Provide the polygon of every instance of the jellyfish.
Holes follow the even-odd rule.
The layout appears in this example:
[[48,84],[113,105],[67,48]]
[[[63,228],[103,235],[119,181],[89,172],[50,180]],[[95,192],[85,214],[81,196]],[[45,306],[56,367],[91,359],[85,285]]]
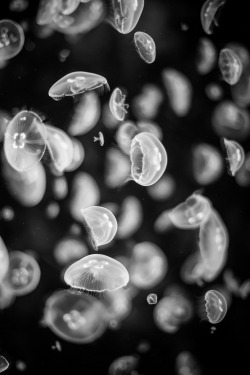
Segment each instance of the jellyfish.
[[113,361],[109,367],[108,371],[108,375],[129,374],[137,373],[136,369],[138,366],[138,361],[139,363],[137,356],[129,355],[127,356],[123,356],[118,358]]
[[175,366],[176,368],[176,375],[192,374],[193,375],[201,375],[202,371],[200,366],[193,354],[187,351],[182,351],[177,355],[176,360]]
[[66,96],[73,96],[81,94],[93,90],[98,90],[100,93],[106,90],[109,90],[109,86],[107,80],[103,77],[99,75],[93,73],[83,72],[73,72],[66,75],[54,84],[53,84],[48,93],[50,97],[57,101],[62,99]]
[[71,144],[73,149],[73,153],[71,162],[65,169],[65,171],[73,171],[79,168],[82,164],[84,160],[85,156],[85,152],[84,148],[82,144],[78,139],[74,138],[71,139]]
[[110,328],[114,327],[114,328],[118,326],[121,321],[128,317],[131,312],[132,308],[132,304],[131,297],[128,290],[120,289],[113,291],[106,291],[102,296],[102,303],[105,308],[105,314],[109,323]]
[[0,286],[0,311],[4,309],[9,307],[15,301],[16,297],[15,295],[12,291],[5,287],[4,283],[1,283]]
[[216,63],[217,56],[217,52],[215,47],[213,43],[210,39],[206,38],[201,38],[198,43],[197,55],[196,60],[196,67],[199,74],[204,75],[209,73],[214,67]]
[[66,198],[66,197],[68,193],[68,184],[66,178],[63,176],[62,176],[55,177],[52,186],[53,193],[56,199],[59,200]]
[[127,181],[131,168],[130,159],[119,150],[115,148],[111,148],[107,150],[107,151],[105,159],[105,166],[104,181],[106,186],[110,188],[120,187],[122,185]]
[[94,142],[100,141],[99,142],[101,147],[102,146],[104,145],[104,137],[102,132],[99,132],[98,135],[98,137],[94,136]]
[[201,9],[200,18],[201,16],[201,24],[205,33],[207,34],[211,34],[213,33],[214,25],[219,26],[218,23],[219,18],[221,9],[224,5],[226,2],[226,0],[206,0],[203,5]]
[[224,94],[221,86],[216,83],[212,83],[214,82],[207,84],[205,88],[205,92],[208,98],[213,101],[218,101],[222,98]]
[[131,168],[131,176],[136,183],[143,186],[148,186],[152,185],[158,181],[165,171],[167,164],[168,159],[166,150],[160,141],[152,134],[146,132],[142,132],[135,136],[132,141],[131,146],[130,152]]
[[143,121],[148,120],[152,120],[158,115],[160,107],[163,101],[163,94],[161,90],[157,86],[153,84],[145,84],[142,88],[141,93],[133,98],[132,105],[133,113],[139,120]]
[[14,57],[20,52],[23,47],[25,39],[24,33],[22,27],[18,24],[12,20],[4,19],[5,20],[0,20],[0,61],[4,60],[8,60]]
[[127,196],[122,203],[118,219],[118,223],[117,238],[121,239],[130,238],[133,234],[137,232],[141,225],[143,220],[143,211],[142,206],[139,199],[134,196]]
[[147,187],[147,191],[149,195],[153,200],[158,201],[163,201],[168,199],[172,196],[175,191],[176,187],[176,184],[174,178],[169,174],[165,174],[153,185]]
[[0,238],[0,283],[2,279],[3,279],[7,272],[9,267],[9,254],[7,249],[1,237]]
[[117,222],[115,217],[112,212],[107,209],[103,207],[97,206],[91,206],[80,210],[83,218],[83,223],[90,237],[90,240],[94,249],[97,250],[99,246],[105,245],[111,241],[114,237],[117,231]]
[[154,122],[145,120],[141,121],[138,121],[137,123],[138,133],[146,132],[155,135],[161,142],[163,138],[163,134],[162,130],[159,125]]
[[64,15],[69,15],[75,11],[78,7],[80,3],[80,0],[59,0],[58,3],[60,12]]
[[114,259],[104,255],[100,254],[93,254],[87,256],[72,264],[66,271],[64,277],[64,281],[73,288],[95,292],[112,291],[119,289],[127,285],[129,281],[129,275],[127,269],[119,262]]
[[228,172],[231,176],[235,176],[235,175],[240,169],[244,162],[245,158],[245,154],[243,149],[241,145],[237,142],[232,140],[228,140],[224,138],[222,141],[222,145],[225,150],[227,157],[226,156],[226,161],[228,165]]
[[115,88],[112,93],[109,102],[109,107],[111,112],[115,118],[119,121],[123,121],[127,112],[129,105],[125,103],[126,97],[122,92],[120,88]]
[[0,373],[3,372],[8,369],[9,365],[9,363],[5,357],[4,356],[0,356]]
[[154,231],[157,233],[165,233],[171,229],[172,227],[173,229],[173,225],[169,217],[169,212],[170,214],[171,210],[164,210],[157,218],[155,221],[154,226]]
[[209,290],[205,295],[205,306],[207,314],[208,321],[212,324],[216,324],[221,322],[224,318],[227,312],[227,303],[225,297],[219,292],[215,290]]
[[28,5],[28,0],[11,0],[9,7],[9,10],[15,12],[21,12],[25,10],[27,9],[25,8],[27,8],[29,4]]
[[245,159],[241,167],[237,173],[235,177],[236,181],[239,186],[245,186],[245,187],[250,185],[250,152],[249,152],[245,154]]
[[226,82],[230,85],[235,85],[239,80],[241,76],[243,68],[242,65],[241,61],[237,54],[231,49],[227,48],[225,48],[220,51],[218,64],[222,74],[222,76],[225,82]]
[[127,34],[131,32],[136,26],[139,20],[144,7],[144,0],[109,0],[110,13],[107,20],[111,25],[113,27],[119,32],[123,34]]
[[157,303],[157,295],[154,293],[150,293],[147,297],[147,303],[151,305],[153,304],[153,305]]
[[135,124],[131,121],[126,121],[120,125],[118,128],[115,135],[116,141],[119,147],[125,154],[129,155],[130,150],[131,146],[132,140],[138,133],[138,129]]
[[88,249],[85,243],[77,237],[75,236],[68,236],[61,238],[56,244],[54,248],[53,254],[58,264],[63,265],[68,265],[74,261],[76,261],[80,259],[88,254]]
[[154,62],[156,58],[156,48],[155,43],[152,37],[144,32],[139,32],[139,31],[134,34],[134,41],[136,48],[137,51],[142,60],[143,60],[147,63],[150,64]]
[[11,167],[15,169],[19,172],[25,172],[32,168],[40,161],[44,154],[46,148],[47,130],[41,119],[36,113],[29,111],[21,111],[9,122],[5,133],[4,144],[4,150],[6,158]]

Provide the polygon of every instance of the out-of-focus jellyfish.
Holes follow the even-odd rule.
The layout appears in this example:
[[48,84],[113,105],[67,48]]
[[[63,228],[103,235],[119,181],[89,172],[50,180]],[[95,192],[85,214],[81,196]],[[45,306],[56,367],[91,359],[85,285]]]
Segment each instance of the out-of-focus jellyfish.
[[150,242],[142,242],[137,244],[133,247],[131,259],[129,269],[130,279],[132,284],[137,287],[141,289],[149,289],[155,286],[161,282],[167,274],[168,268],[168,262],[166,257],[162,250],[155,244]]
[[57,340],[55,341],[55,345],[52,345],[51,348],[53,350],[58,350],[56,351],[60,352],[62,351],[62,347],[60,342]]
[[166,233],[169,229],[173,228],[173,226],[172,222],[169,217],[169,212],[170,214],[171,210],[164,210],[157,218],[155,221],[154,226],[154,231],[157,233]]
[[8,369],[9,365],[9,363],[5,357],[4,356],[0,356],[0,373],[3,372]]
[[229,42],[225,47],[231,50],[237,55],[240,60],[242,65],[243,71],[244,72],[246,68],[249,68],[250,57],[249,52],[246,47],[238,43],[233,42]]
[[157,201],[161,201],[169,199],[175,191],[176,185],[174,178],[170,175],[169,174],[165,174],[153,185],[147,187],[147,191],[150,197],[155,200]]
[[57,242],[54,248],[53,254],[58,264],[63,265],[68,265],[73,262],[80,259],[88,254],[88,249],[84,242],[78,238],[76,237],[70,236],[68,237],[64,237]]
[[147,297],[147,303],[151,305],[153,304],[153,305],[157,303],[157,295],[154,293],[150,293]]
[[112,291],[119,289],[127,285],[129,281],[129,275],[127,269],[119,262],[114,259],[104,255],[100,254],[93,254],[85,257],[74,263],[67,269],[65,273],[64,278],[65,283],[73,288],[95,292]]
[[163,133],[161,127],[157,124],[156,123],[151,121],[144,120],[142,121],[138,121],[137,123],[138,133],[145,132],[155,135],[161,142],[163,138]]
[[58,57],[60,62],[65,62],[67,58],[68,58],[70,54],[70,50],[66,49],[62,49],[59,53]]
[[68,184],[66,178],[63,176],[57,176],[59,177],[55,177],[53,181],[52,186],[53,193],[56,199],[60,200],[65,198],[67,196],[68,192]]
[[140,185],[144,186],[148,186],[152,185],[158,181],[165,171],[167,164],[168,159],[166,150],[160,141],[152,134],[146,132],[142,132],[135,136],[132,141],[131,146],[130,152],[131,168],[131,176],[134,181]]
[[214,67],[216,63],[217,57],[217,52],[215,47],[213,43],[210,39],[206,38],[201,38],[199,41],[197,49],[196,66],[196,68],[199,74],[204,75],[209,73]]
[[59,337],[66,341],[78,344],[83,344],[92,342],[99,338],[104,332],[107,326],[104,313],[105,313],[103,306],[98,300],[86,294],[72,294],[65,291],[58,291],[54,293],[47,299],[44,311],[44,323]]
[[119,290],[111,291],[110,292],[106,291],[102,299],[103,306],[105,307],[105,311],[106,317],[109,323],[110,328],[116,328],[122,320],[123,320],[130,315],[132,308],[131,296],[129,294],[128,290],[120,289]]
[[43,25],[50,24],[52,21],[57,12],[58,4],[58,0],[40,0],[39,7],[36,19],[37,24],[41,26]]
[[84,95],[81,98],[75,109],[72,119],[69,126],[68,131],[70,135],[75,136],[83,135],[90,131],[91,129],[95,127],[100,118],[101,110],[100,102],[99,98],[95,92],[89,92]]
[[104,145],[104,137],[102,132],[99,132],[98,135],[98,137],[94,136],[94,142],[100,141],[99,142],[101,147],[102,146]]
[[229,269],[226,269],[223,274],[223,280],[226,288],[228,292],[238,297],[240,296],[240,285],[239,281],[235,276],[233,273],[233,271]]
[[130,150],[131,146],[132,140],[134,137],[138,132],[138,130],[136,126],[133,122],[129,121],[125,121],[124,123],[120,125],[116,132],[116,137],[115,135],[116,141],[117,143],[120,148],[125,154],[129,155]]
[[4,137],[7,127],[8,124],[11,119],[10,115],[5,111],[1,110],[0,111],[0,141],[1,143],[4,139]]
[[245,156],[245,155],[244,151],[242,147],[238,142],[224,138],[223,140],[222,138],[222,145],[225,150],[226,154],[226,160],[228,167],[228,173],[232,176],[234,176],[241,167],[244,162]]
[[80,167],[84,160],[85,156],[85,152],[84,148],[82,144],[78,139],[74,138],[72,138],[71,141],[73,149],[73,157],[71,162],[66,169],[66,171],[74,171],[78,168]]
[[12,291],[5,287],[3,283],[0,283],[0,311],[9,307],[15,301],[16,297],[14,293]]
[[243,72],[239,81],[236,85],[232,86],[231,89],[232,97],[235,103],[241,107],[248,107],[250,104],[250,68],[249,65],[245,72]]
[[98,251],[98,247],[106,244],[110,242],[114,237],[117,231],[117,222],[115,217],[112,212],[105,208],[100,206],[91,206],[80,210],[83,219],[83,223],[89,235],[91,243],[94,249]]
[[143,120],[151,120],[155,118],[158,114],[160,105],[162,104],[163,100],[163,94],[162,92],[156,85],[152,84],[145,84],[142,88],[141,92],[136,96],[133,98],[132,105],[133,112],[138,119]]
[[81,94],[93,90],[98,90],[100,93],[106,90],[109,90],[109,86],[106,78],[96,74],[87,72],[83,72],[79,71],[80,72],[73,72],[66,75],[55,83],[49,90],[48,94],[55,100],[60,100],[67,96],[73,96]]
[[23,30],[21,26],[12,20],[4,19],[5,20],[0,20],[0,61],[3,60],[8,60],[16,56],[21,50],[24,44],[25,38]]
[[219,57],[218,64],[224,81],[228,83],[230,85],[235,85],[239,80],[241,76],[243,68],[242,65],[241,61],[237,54],[231,49],[227,48],[223,48],[219,53]]
[[120,125],[120,121],[115,118],[110,110],[109,106],[109,102],[106,102],[102,107],[102,121],[104,126],[109,129],[116,129]]
[[107,20],[111,25],[113,27],[119,32],[123,34],[127,34],[131,32],[136,26],[138,22],[144,7],[144,0],[119,0],[111,1],[109,0],[108,3],[109,10],[109,14]]
[[14,219],[15,215],[15,213],[12,207],[8,206],[4,206],[0,211],[0,219],[2,219],[7,222],[12,221]]
[[226,314],[227,310],[227,303],[225,297],[219,292],[215,290],[209,290],[205,295],[205,306],[207,314],[208,321],[212,324],[216,324],[222,321]]
[[205,197],[199,194],[194,193],[185,200],[185,201],[177,206],[169,212],[169,217],[172,222],[177,228],[184,229],[192,229],[197,228],[206,221],[210,214],[211,209],[211,205],[209,200]]
[[141,58],[143,60],[147,63],[150,64],[154,62],[156,58],[156,48],[155,43],[152,37],[146,33],[138,31],[134,35],[134,41],[136,49],[136,50]]
[[235,177],[237,184],[240,186],[246,187],[250,185],[250,152],[249,152],[245,154],[245,159],[241,167],[237,173]]
[[221,175],[223,171],[223,163],[222,158],[220,154],[214,146],[205,143],[201,143],[193,147],[192,152],[192,171],[195,181],[201,185],[207,185],[212,183],[216,181]]
[[130,172],[131,167],[130,163],[129,158],[120,151],[114,148],[109,148],[106,154],[105,169],[104,179],[106,187],[112,188],[119,187],[124,184]]
[[8,270],[9,266],[9,254],[7,249],[1,237],[0,238],[0,283],[5,276]]
[[189,352],[187,351],[183,351],[177,355],[175,365],[176,371],[176,375],[201,375],[202,373],[201,368],[195,357]]
[[218,136],[225,137],[231,139],[239,140],[243,140],[249,135],[250,131],[250,117],[248,113],[245,109],[239,107],[231,101],[226,100],[219,103],[215,108],[212,115],[212,125],[215,132]]
[[85,208],[89,206],[93,206],[98,204],[100,200],[100,190],[94,178],[89,174],[85,172],[78,172],[74,177],[72,181],[70,199],[69,207],[71,215],[74,219],[78,221],[82,221],[82,216],[80,208]]
[[239,289],[239,294],[242,299],[246,299],[249,296],[250,292],[250,280],[248,279],[249,280],[245,280],[241,285]]
[[29,4],[27,0],[13,0],[10,2],[9,9],[10,11],[17,12],[21,12],[25,10],[28,6]]
[[110,97],[109,103],[109,107],[111,112],[115,118],[119,121],[124,121],[125,115],[127,114],[127,110],[129,106],[129,105],[125,103],[126,97],[127,96],[123,94],[120,88],[119,89],[118,87],[114,89]]
[[193,91],[191,84],[187,77],[182,73],[174,69],[164,69],[162,73],[163,82],[167,93],[170,105],[174,113],[178,116],[182,117],[187,115],[191,107]]
[[44,154],[46,147],[46,143],[47,133],[46,128],[41,119],[36,113],[28,111],[21,111],[9,122],[5,133],[4,144],[4,150],[7,161],[13,168],[20,172],[24,172],[34,167],[37,162],[40,161]]
[[129,237],[136,233],[140,226],[141,226],[143,219],[143,213],[142,206],[140,202],[137,197],[131,196],[127,196],[122,203],[120,214],[118,218],[117,238],[122,239],[128,238]]
[[58,203],[56,202],[50,202],[47,206],[45,210],[46,215],[49,219],[53,220],[53,219],[57,218],[60,212],[60,207]]
[[139,362],[137,357],[133,355],[128,355],[130,356],[123,356],[118,358],[113,361],[109,367],[108,371],[108,375],[121,375],[132,374],[137,373],[136,369],[138,365],[138,361]]
[[59,0],[58,3],[60,12],[65,15],[69,15],[75,11],[79,5],[80,4],[80,0]]
[[219,25],[218,22],[220,14],[222,8],[226,2],[226,0],[206,0],[203,5],[201,9],[200,17],[201,19],[201,24],[203,29],[206,34],[212,34],[214,29],[215,24],[218,28]]
[[208,98],[213,101],[219,101],[223,96],[223,91],[221,87],[216,83],[208,83],[205,88],[205,92]]

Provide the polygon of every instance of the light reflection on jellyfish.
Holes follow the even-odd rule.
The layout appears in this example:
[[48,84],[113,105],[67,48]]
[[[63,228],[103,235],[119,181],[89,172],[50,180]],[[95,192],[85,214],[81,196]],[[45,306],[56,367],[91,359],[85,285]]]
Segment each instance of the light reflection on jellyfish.
[[218,62],[221,73],[224,81],[228,83],[230,85],[235,85],[240,79],[243,69],[243,67],[241,61],[239,57],[232,49],[228,48],[224,48],[220,51],[219,56],[219,60]]
[[177,355],[175,365],[176,371],[176,375],[201,375],[202,371],[200,366],[193,354],[188,351],[182,351]]
[[218,28],[219,25],[218,22],[220,14],[222,8],[226,2],[226,0],[206,0],[203,5],[201,9],[200,17],[201,19],[201,24],[205,33],[208,34],[212,34],[215,24]]

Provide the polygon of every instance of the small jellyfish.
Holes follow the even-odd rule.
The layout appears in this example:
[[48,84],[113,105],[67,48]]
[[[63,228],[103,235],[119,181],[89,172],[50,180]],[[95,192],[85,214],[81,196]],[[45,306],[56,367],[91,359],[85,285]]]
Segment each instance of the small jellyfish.
[[239,170],[243,164],[245,159],[245,155],[244,151],[242,147],[238,142],[224,138],[222,141],[222,145],[225,150],[227,156],[226,159],[227,164],[228,168],[228,172],[231,176],[235,176],[235,175]]
[[81,210],[84,225],[90,237],[90,239],[94,249],[97,250],[99,246],[105,245],[111,241],[114,237],[117,231],[117,222],[115,217],[112,212],[107,209],[103,207],[97,206],[91,206]]
[[128,121],[124,121],[118,128],[116,132],[115,138],[117,143],[119,147],[125,154],[129,155],[132,140],[138,133],[138,129],[134,122]]
[[24,44],[25,37],[24,34],[22,27],[18,24],[11,20],[5,19],[0,21],[0,61],[4,60],[8,60],[16,56],[21,50]]
[[201,18],[201,22],[203,29],[206,34],[211,34],[213,33],[214,25],[219,26],[218,22],[220,14],[222,8],[226,2],[226,0],[206,0],[201,9],[200,18]]
[[125,103],[126,97],[119,88],[115,88],[112,93],[109,102],[109,107],[111,112],[115,118],[119,121],[123,121],[127,112],[129,105]]
[[61,343],[60,342],[56,340],[55,343],[56,344],[51,346],[52,350],[57,350],[59,352],[63,351],[62,350]]
[[147,303],[151,305],[154,304],[158,303],[157,302],[157,295],[153,293],[152,293],[148,295],[147,298]]
[[95,292],[112,291],[119,289],[127,285],[129,281],[129,275],[127,269],[119,262],[114,259],[104,255],[100,254],[93,254],[85,257],[74,263],[67,269],[65,273],[64,278],[65,283],[69,285],[73,288]]
[[109,5],[110,13],[107,20],[117,31],[123,34],[127,34],[131,32],[136,26],[138,22],[144,7],[144,0],[108,0]]
[[168,159],[166,150],[160,141],[152,134],[146,132],[142,132],[135,136],[132,141],[130,150],[131,170],[131,176],[134,181],[140,185],[144,186],[148,186],[152,185],[158,181],[165,171],[167,164]]
[[225,48],[220,51],[218,64],[224,81],[228,83],[230,85],[235,85],[240,79],[242,72],[243,69],[241,61],[237,54],[231,49],[227,48]]
[[109,367],[108,371],[108,375],[118,375],[135,374],[137,373],[136,369],[138,366],[138,358],[135,356],[130,355],[128,356],[123,356],[118,358],[113,361]]
[[156,48],[155,43],[151,36],[143,32],[136,32],[134,35],[134,41],[136,48],[137,51],[142,60],[143,60],[147,63],[150,64],[154,62],[156,58]]
[[17,12],[21,12],[25,10],[28,6],[29,5],[28,0],[11,0],[9,7],[10,11]]
[[190,352],[186,351],[181,351],[176,358],[176,364],[175,362],[176,371],[176,375],[202,375],[202,371],[200,366],[195,357]]
[[227,310],[227,303],[225,297],[219,292],[215,290],[209,290],[205,295],[205,306],[207,314],[208,321],[212,324],[216,324],[222,321],[226,314]]
[[107,80],[103,77],[99,75],[93,73],[83,72],[73,72],[66,75],[55,83],[49,90],[48,95],[57,101],[62,99],[66,96],[73,96],[87,92],[93,90],[97,90],[101,93],[106,90],[109,90],[109,86]]
[[100,141],[99,142],[101,147],[102,146],[104,145],[104,137],[102,132],[99,132],[98,135],[98,137],[94,136],[94,142]]
[[9,122],[5,133],[4,144],[4,150],[6,158],[11,167],[20,172],[25,172],[32,168],[40,161],[44,154],[46,148],[47,130],[41,119],[36,113],[29,111],[21,111]]
[[9,365],[9,363],[5,357],[4,356],[0,356],[0,373],[1,373],[8,369]]

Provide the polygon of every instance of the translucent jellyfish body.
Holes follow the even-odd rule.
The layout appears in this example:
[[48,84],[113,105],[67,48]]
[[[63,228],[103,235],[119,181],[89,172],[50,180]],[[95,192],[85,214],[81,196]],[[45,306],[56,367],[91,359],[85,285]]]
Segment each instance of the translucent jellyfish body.
[[131,166],[131,176],[137,184],[144,186],[148,186],[152,185],[160,179],[166,169],[168,160],[167,153],[164,147],[160,141],[152,134],[146,132],[142,132],[134,137],[131,144],[130,154]]
[[176,360],[175,366],[176,368],[176,375],[192,374],[193,375],[201,375],[202,371],[200,366],[195,357],[191,353],[187,351],[183,351],[177,355]]
[[169,199],[175,191],[176,185],[174,178],[170,175],[166,174],[162,176],[160,180],[153,185],[148,187],[147,190],[148,193],[151,198],[156,201],[163,201]]
[[215,47],[213,43],[210,39],[206,38],[202,38],[199,40],[198,47],[196,61],[196,67],[199,74],[204,75],[209,73],[214,67],[216,62],[217,56],[217,52]]
[[36,113],[28,111],[21,111],[9,122],[5,133],[4,146],[4,150],[6,158],[11,167],[20,172],[24,172],[34,167],[37,162],[40,161],[44,154],[46,146],[47,131],[40,117]]
[[117,31],[123,34],[130,33],[136,26],[138,22],[144,7],[144,0],[115,0],[109,1],[110,13],[108,21]]
[[102,303],[105,308],[106,315],[109,322],[110,328],[116,328],[122,320],[123,320],[130,315],[132,308],[132,304],[131,297],[128,290],[120,289],[113,291],[106,291],[103,295]]
[[55,100],[60,100],[67,96],[73,96],[87,92],[93,90],[99,90],[100,93],[105,90],[109,90],[109,86],[105,77],[92,73],[84,72],[73,72],[68,74],[56,82],[50,89],[48,94]]
[[8,369],[9,365],[9,363],[5,357],[4,356],[0,356],[0,373],[1,373]]
[[154,62],[156,58],[156,48],[155,43],[152,37],[149,35],[143,32],[136,32],[134,35],[134,41],[136,48],[137,51],[142,60],[143,60],[147,63],[150,64]]
[[227,310],[227,303],[225,297],[219,292],[215,290],[209,290],[205,295],[205,306],[207,314],[208,321],[212,324],[216,324],[222,321],[224,318],[226,314]]
[[116,375],[121,374],[119,375],[125,374],[123,375],[136,373],[136,369],[138,365],[138,358],[135,356],[129,355],[131,356],[126,356],[120,357],[114,360],[109,367],[108,371],[108,375]]
[[130,172],[131,168],[131,164],[129,158],[120,151],[119,150],[114,148],[109,148],[106,154],[105,173],[104,179],[106,187],[113,188],[118,187],[125,183],[126,180]]
[[49,297],[46,303],[44,313],[44,323],[59,337],[66,341],[78,344],[81,344],[93,342],[103,334],[106,328],[107,324],[104,317],[104,310],[99,301],[86,294],[79,295],[77,294],[72,294],[65,291],[57,291]]
[[111,241],[114,237],[117,231],[117,222],[115,217],[110,210],[103,207],[97,206],[91,206],[80,210],[83,218],[83,223],[90,237],[90,240],[92,244],[94,249],[97,250],[99,246],[105,245]]
[[65,15],[68,15],[72,13],[76,10],[80,3],[80,0],[60,0],[58,1],[60,12]]
[[236,181],[239,186],[243,186],[245,187],[250,185],[250,152],[249,152],[245,154],[245,159],[243,164],[237,173],[235,177]]
[[119,262],[114,259],[104,255],[98,254],[93,254],[85,257],[76,262],[69,267],[66,271],[64,277],[64,281],[73,288],[97,292],[110,291],[116,290],[126,286],[129,280],[129,276],[128,272],[124,266]]
[[58,264],[63,265],[68,265],[74,261],[78,260],[88,254],[88,249],[84,242],[79,239],[79,238],[71,236],[67,237],[64,237],[57,242],[53,252],[55,258]]
[[118,145],[123,152],[128,155],[130,151],[132,139],[137,135],[138,131],[138,129],[134,123],[130,121],[126,121],[120,125],[117,130],[115,138]]
[[238,142],[230,140],[224,139],[222,140],[222,144],[226,152],[226,159],[228,167],[228,173],[232,176],[234,176],[241,167],[243,164],[245,159],[245,155],[244,151],[242,147]]
[[205,222],[209,215],[211,210],[211,205],[209,200],[201,195],[194,193],[189,197],[182,203],[177,206],[169,213],[169,217],[172,222],[177,228],[184,229],[193,229],[198,227],[204,222]]
[[5,19],[0,21],[0,61],[3,60],[8,60],[16,56],[21,50],[24,44],[25,38],[23,30],[21,26],[12,20]]
[[133,112],[137,118],[137,119],[142,120],[152,120],[157,116],[159,112],[159,108],[163,101],[163,94],[161,90],[157,86],[153,84],[145,84],[142,88],[141,92],[133,98],[132,105]]
[[243,72],[242,76],[237,84],[231,87],[231,91],[232,97],[234,102],[241,107],[245,108],[249,106],[250,102],[250,68],[249,65],[245,72]]
[[41,271],[39,266],[35,258],[28,254],[18,251],[11,251],[10,254],[10,260],[8,272],[5,276],[3,281],[5,288],[11,290],[14,294],[18,296],[27,294],[33,291],[37,286],[40,280]]
[[120,213],[118,219],[118,223],[117,238],[122,239],[128,238],[138,231],[141,225],[143,220],[143,211],[142,206],[139,199],[133,196],[127,196],[122,203]]
[[115,88],[112,93],[110,98],[109,105],[110,110],[114,117],[119,121],[123,121],[127,112],[128,106],[129,105],[125,103],[126,97],[119,88]]
[[157,302],[157,295],[153,293],[152,293],[148,295],[147,298],[147,303],[151,305],[154,304],[158,303]]
[[201,24],[205,33],[208,34],[212,34],[215,25],[218,26],[218,21],[221,9],[224,5],[226,2],[226,0],[206,0],[203,5],[201,9],[200,18],[201,16]]
[[0,283],[2,279],[3,279],[7,272],[9,267],[9,256],[8,251],[1,237],[0,238]]
[[241,76],[243,68],[241,61],[237,54],[231,49],[227,48],[225,48],[220,51],[218,64],[222,74],[222,76],[225,82],[226,82],[230,85],[235,85],[239,80]]
[[85,156],[85,152],[84,148],[82,144],[78,139],[72,137],[71,142],[73,150],[73,156],[70,164],[67,166],[66,171],[74,171],[80,167],[84,160]]

